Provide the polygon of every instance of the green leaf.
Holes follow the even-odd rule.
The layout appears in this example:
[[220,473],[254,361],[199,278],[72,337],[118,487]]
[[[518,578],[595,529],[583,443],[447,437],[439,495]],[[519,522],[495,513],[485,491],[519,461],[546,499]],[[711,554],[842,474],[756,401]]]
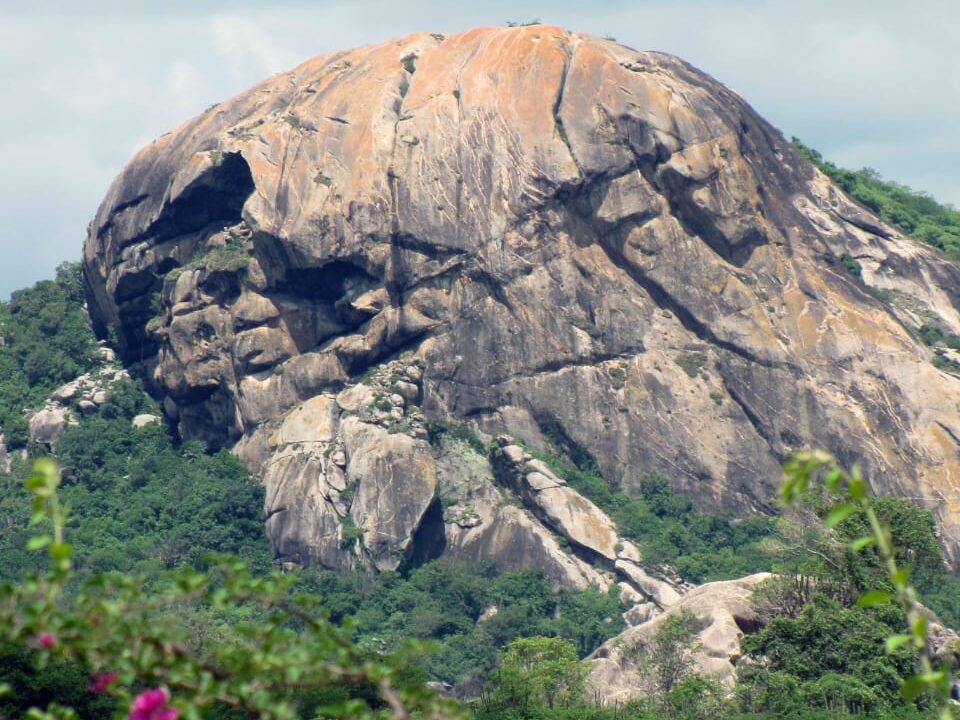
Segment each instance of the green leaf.
[[877,607],[891,602],[891,595],[885,591],[877,590],[871,590],[862,595],[857,602],[857,606],[863,608],[868,608]]
[[905,679],[901,685],[901,694],[905,700],[910,701],[914,700],[929,687],[929,684],[920,677],[915,675]]
[[871,546],[875,544],[875,539],[872,537],[861,537],[851,542],[851,548],[854,553],[858,552],[862,550],[867,547]]
[[40,536],[36,536],[29,539],[26,546],[27,550],[32,551],[41,549],[52,543],[52,538],[48,535],[44,535]]
[[887,637],[885,642],[886,652],[889,654],[894,652],[901,647],[913,641],[912,635],[902,634],[897,634]]
[[0,698],[8,696],[12,694],[13,690],[12,686],[8,683],[0,683]]
[[891,580],[897,587],[905,587],[909,579],[910,573],[910,569],[906,567],[897,570],[895,573],[891,574]]
[[52,559],[60,561],[69,559],[72,553],[72,549],[70,545],[66,543],[58,543],[50,546],[49,554]]
[[928,617],[924,615],[917,619],[911,628],[913,636],[919,641],[925,640],[929,621]]
[[834,508],[825,518],[824,523],[828,528],[833,528],[856,511],[856,506],[850,503],[842,503]]
[[831,491],[836,492],[838,489],[843,478],[843,473],[839,468],[834,467],[825,475],[825,484]]
[[868,494],[868,488],[866,482],[858,477],[857,479],[853,480],[848,487],[848,493],[851,499],[856,500],[862,500],[866,498]]

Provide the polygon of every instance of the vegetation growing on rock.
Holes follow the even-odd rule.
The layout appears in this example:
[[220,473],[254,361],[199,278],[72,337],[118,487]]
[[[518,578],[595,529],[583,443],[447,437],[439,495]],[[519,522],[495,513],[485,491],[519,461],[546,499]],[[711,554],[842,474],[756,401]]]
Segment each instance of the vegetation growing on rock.
[[916,191],[899,183],[883,179],[879,173],[869,167],[856,170],[844,169],[827,160],[817,151],[795,137],[790,142],[801,154],[812,162],[843,190],[877,214],[885,221],[899,228],[911,237],[941,250],[953,260],[960,260],[960,210],[938,202],[928,194]]

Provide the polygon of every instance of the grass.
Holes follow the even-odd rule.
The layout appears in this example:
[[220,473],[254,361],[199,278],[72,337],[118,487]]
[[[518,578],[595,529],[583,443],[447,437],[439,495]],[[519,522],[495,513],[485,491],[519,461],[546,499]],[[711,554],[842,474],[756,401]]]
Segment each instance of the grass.
[[692,352],[690,353],[684,353],[674,358],[675,362],[691,378],[696,378],[699,374],[706,363],[708,358],[703,352]]
[[226,245],[214,248],[204,255],[201,264],[209,270],[217,272],[235,272],[246,268],[250,261],[250,255],[245,249],[233,242],[228,242]]
[[585,319],[573,316],[567,318],[571,325],[586,333],[592,338],[596,339],[600,337],[602,333],[594,324]]

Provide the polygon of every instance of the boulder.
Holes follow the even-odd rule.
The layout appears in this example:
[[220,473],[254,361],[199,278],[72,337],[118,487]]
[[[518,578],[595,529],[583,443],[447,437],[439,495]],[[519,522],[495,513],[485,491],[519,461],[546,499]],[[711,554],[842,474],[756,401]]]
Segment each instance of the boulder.
[[702,675],[717,680],[728,688],[732,686],[735,675],[735,663],[740,656],[740,643],[745,627],[756,627],[760,620],[749,599],[756,585],[771,577],[769,573],[761,573],[736,580],[706,583],[692,590],[668,610],[626,630],[605,643],[588,658],[589,670],[588,685],[609,704],[626,702],[648,696],[650,691],[649,681],[637,661],[636,649],[652,641],[657,631],[668,618],[687,610],[696,617],[700,627],[695,640],[698,646],[694,658],[694,670]]
[[680,594],[674,586],[665,580],[653,577],[635,562],[623,559],[617,559],[615,563],[616,570],[632,585],[639,590],[648,598],[652,600],[661,608],[667,608],[677,605],[681,598]]
[[436,500],[437,482],[433,458],[428,443],[400,434],[390,434],[383,429],[350,417],[342,422],[341,431],[347,458],[346,476],[349,484],[357,485],[350,511],[354,524],[363,530],[363,544],[379,570],[395,570],[403,560],[424,517]]
[[78,378],[54,390],[50,397],[52,401],[61,404],[66,404],[77,395],[80,390],[83,383],[82,379]]
[[67,425],[70,419],[69,409],[58,406],[51,406],[34,413],[29,422],[30,439],[34,442],[44,444],[50,447],[55,447]]
[[161,418],[157,415],[151,414],[138,414],[131,421],[134,428],[142,428],[154,424],[158,424],[161,422]]
[[545,523],[570,541],[595,553],[609,560],[615,560],[619,538],[613,521],[594,504],[570,488],[560,485],[552,485],[536,482],[543,487],[539,491],[533,487],[534,483],[530,482],[530,475],[538,476],[548,483],[550,479],[537,473],[532,473],[525,478],[532,492],[527,494],[538,516],[542,517]]

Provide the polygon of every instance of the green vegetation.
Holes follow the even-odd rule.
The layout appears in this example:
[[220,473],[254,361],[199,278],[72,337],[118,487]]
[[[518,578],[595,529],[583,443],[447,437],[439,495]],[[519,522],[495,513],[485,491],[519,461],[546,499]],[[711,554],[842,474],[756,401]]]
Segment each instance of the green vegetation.
[[469,425],[461,423],[446,422],[439,420],[433,420],[428,423],[428,438],[430,443],[435,446],[440,445],[441,438],[445,435],[452,439],[466,443],[474,452],[486,457],[490,449],[473,430]]
[[688,376],[692,378],[696,378],[706,364],[708,359],[704,353],[700,352],[682,353],[675,357],[675,361]]
[[851,274],[856,279],[862,283],[862,268],[859,262],[847,253],[842,253],[839,259],[841,264],[847,272]]
[[[936,709],[943,720],[952,718],[950,668],[933,657],[929,634],[931,619],[922,601],[935,605],[922,589],[947,576],[931,515],[902,500],[873,498],[856,465],[849,473],[827,452],[802,452],[785,463],[785,479],[780,492],[787,508],[803,501],[818,512],[824,532],[809,545],[803,568],[789,570],[806,574],[813,582],[797,583],[801,575],[782,573],[778,582],[791,588],[781,599],[797,592],[811,594],[796,618],[781,612],[759,634],[741,643],[745,652],[759,654],[764,662],[752,664],[761,673],[779,674],[776,693],[766,693],[781,702],[792,694],[807,706],[824,703],[828,709],[850,712],[893,712],[906,700],[922,709]],[[957,597],[956,578],[950,578],[954,584],[950,596]],[[886,652],[881,655],[876,650],[882,644]]]
[[641,666],[652,679],[656,695],[664,700],[686,678],[693,674],[694,658],[693,654],[698,649],[697,634],[702,628],[695,615],[690,611],[685,609],[667,619],[658,630],[650,643],[631,649],[637,655]]
[[592,338],[596,339],[602,336],[602,332],[594,324],[587,320],[573,315],[568,316],[569,323],[578,329],[588,334]]
[[760,713],[780,713],[791,707],[819,708],[847,713],[890,711],[900,704],[900,681],[913,670],[913,654],[905,647],[889,655],[882,652],[886,637],[903,628],[903,614],[892,607],[882,611],[867,611],[861,608],[845,606],[825,594],[815,593],[796,617],[777,616],[758,634],[746,636],[741,646],[745,656],[752,661],[741,665],[739,695],[745,710]]
[[[135,384],[128,380],[114,383],[100,410],[64,432],[57,453],[64,470],[62,497],[72,508],[72,531],[77,569],[81,575],[101,571],[135,572],[152,576],[185,563],[204,568],[207,554],[228,553],[240,556],[261,572],[269,569],[272,561],[263,531],[263,491],[237,459],[225,451],[209,456],[198,443],[187,443],[175,448],[167,430],[157,423],[134,429],[130,420],[138,413],[158,411]],[[23,479],[29,472],[25,462],[17,461],[10,475],[0,475],[0,512],[7,521],[0,535],[0,578],[13,579],[34,568],[35,555],[25,552],[29,515]]]
[[[72,508],[72,527],[75,563],[80,576],[99,571],[137,572],[152,576],[187,562],[200,568],[209,553],[230,553],[240,556],[260,572],[270,568],[271,557],[263,531],[263,489],[228,451],[209,456],[196,442],[176,446],[166,428],[157,424],[135,429],[130,420],[139,413],[161,414],[155,404],[130,380],[111,383],[106,401],[91,415],[81,417],[78,425],[67,427],[58,445],[58,458],[65,472],[61,495]],[[60,266],[56,280],[40,282],[32,288],[14,293],[9,304],[0,304],[0,369],[0,421],[11,447],[25,447],[28,441],[22,409],[37,406],[58,386],[95,367],[96,343],[85,316],[79,264]],[[0,512],[5,520],[0,535],[0,579],[13,580],[36,568],[37,556],[27,552],[29,505],[23,483],[30,471],[27,463],[15,457],[10,475],[0,474]]]
[[197,256],[189,263],[189,267],[203,267],[210,271],[232,273],[244,269],[249,265],[251,257],[249,253],[237,239],[232,238],[223,245],[212,248]]
[[909,187],[885,180],[874,170],[866,168],[856,171],[843,169],[824,159],[819,152],[808,147],[796,138],[792,138],[792,146],[813,163],[850,196],[877,214],[885,221],[897,227],[915,239],[940,249],[951,259],[960,260],[960,211],[949,205],[941,204],[925,193],[913,191]]
[[334,623],[348,622],[356,628],[354,637],[361,647],[395,649],[410,640],[430,640],[435,647],[420,657],[418,662],[431,678],[456,685],[482,676],[493,668],[498,651],[517,638],[544,636],[563,638],[581,658],[624,628],[617,589],[607,593],[569,590],[552,591],[543,571],[499,572],[492,562],[469,564],[437,560],[402,574],[386,572],[372,576],[367,573],[301,572],[297,586],[315,597]]
[[477,716],[483,718],[519,717],[524,718],[537,717],[544,711],[582,706],[586,674],[584,666],[579,662],[575,648],[567,641],[557,638],[536,637],[515,640],[508,645],[488,686],[488,691],[482,698]]
[[[69,512],[58,496],[60,477],[52,460],[41,460],[27,481],[36,531],[29,542],[32,552],[45,551],[47,569],[25,582],[0,585],[0,709],[4,717],[17,716],[54,720],[103,717],[112,711],[135,720],[175,720],[182,712],[188,719],[254,717],[263,720],[289,720],[296,717],[393,718],[449,716],[451,708],[424,689],[422,676],[406,667],[410,654],[365,651],[350,640],[349,629],[336,627],[318,614],[312,597],[290,593],[293,579],[277,573],[255,576],[236,560],[220,559],[207,574],[185,567],[162,576],[157,587],[148,578],[119,573],[96,574],[77,585],[67,533]],[[90,672],[88,687],[80,691],[77,677]],[[23,652],[33,656],[23,663]]]
[[842,253],[838,259],[841,265],[866,291],[879,300],[884,303],[890,304],[894,301],[895,295],[894,291],[888,288],[880,288],[873,286],[866,285],[862,275],[862,267],[857,260],[847,253]]
[[25,447],[28,440],[28,430],[23,408],[37,408],[57,387],[94,368],[96,343],[88,327],[83,305],[83,288],[79,263],[65,263],[58,267],[55,280],[39,282],[31,288],[13,292],[9,303],[0,302],[0,430],[4,435],[9,449]]
[[932,360],[932,364],[939,369],[955,374],[960,375],[960,363],[952,359],[941,351],[937,352],[935,350]]
[[[547,417],[539,424],[554,451],[541,457],[572,486],[603,508],[653,565],[673,567],[685,579],[701,582],[775,568],[782,576],[757,592],[756,602],[767,624],[744,637],[737,692],[729,698],[713,680],[697,675],[691,662],[700,625],[687,613],[665,621],[648,646],[634,649],[652,688],[647,699],[624,706],[598,706],[584,695],[584,657],[624,628],[618,592],[554,590],[542,571],[502,572],[489,562],[461,563],[438,560],[392,572],[271,572],[272,560],[263,531],[263,490],[230,453],[209,454],[197,443],[176,443],[163,425],[132,426],[133,415],[160,411],[134,382],[112,383],[106,402],[63,433],[57,451],[63,475],[52,504],[55,473],[34,474],[16,457],[10,474],[0,476],[0,580],[16,581],[50,566],[38,583],[0,584],[0,681],[12,694],[0,698],[0,717],[10,717],[55,700],[92,719],[123,712],[135,692],[164,684],[188,718],[386,716],[399,704],[423,717],[454,711],[423,692],[423,682],[436,679],[476,697],[458,710],[479,720],[548,719],[591,720],[817,718],[933,718],[943,677],[933,664],[908,689],[913,704],[903,704],[901,679],[914,673],[921,628],[909,592],[951,625],[960,626],[960,580],[946,573],[932,515],[901,499],[862,499],[855,476],[846,476],[853,495],[838,506],[820,494],[807,492],[812,511],[740,521],[721,513],[702,513],[658,475],[639,474],[624,482],[638,497],[630,497],[603,479],[588,452]],[[62,266],[56,280],[20,292],[0,308],[0,420],[12,446],[28,447],[22,408],[39,405],[52,389],[95,367],[96,343],[86,325],[78,266]],[[468,426],[434,421],[429,428],[431,442],[453,437],[486,457],[492,449]],[[957,344],[931,320],[917,334],[935,349]],[[119,674],[107,693],[92,693],[87,686],[107,671]],[[342,541],[349,545],[361,538],[361,529],[346,521]],[[31,529],[31,498],[40,500],[43,522]],[[890,541],[877,541],[874,524],[888,529]],[[213,557],[228,552],[250,569]],[[687,362],[696,377],[707,360]],[[859,265],[839,259],[853,275]]]

